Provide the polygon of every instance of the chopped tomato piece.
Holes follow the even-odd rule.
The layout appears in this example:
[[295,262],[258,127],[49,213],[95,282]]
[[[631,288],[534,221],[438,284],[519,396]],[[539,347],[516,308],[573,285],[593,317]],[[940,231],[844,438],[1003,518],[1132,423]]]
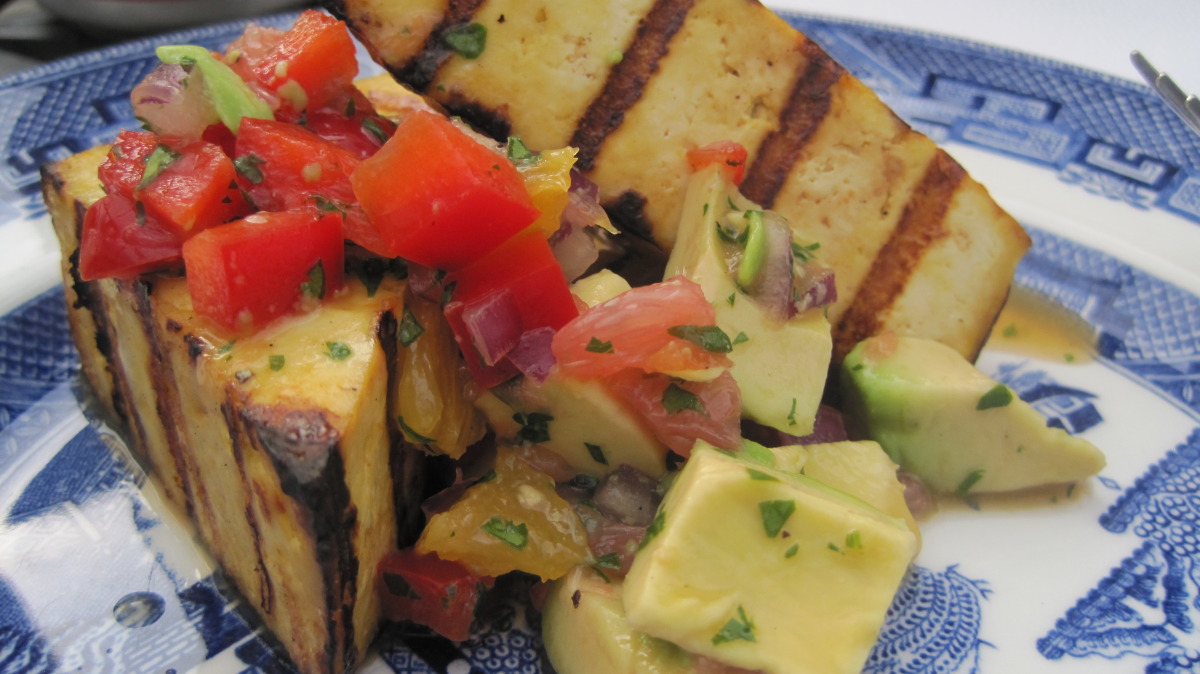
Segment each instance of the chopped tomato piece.
[[629,367],[655,372],[683,373],[730,367],[731,362],[722,350],[704,347],[695,341],[677,335],[681,326],[715,326],[715,309],[705,298],[699,285],[683,277],[677,277],[660,283],[634,288],[588,310],[555,334],[552,347],[559,366],[569,376],[586,379],[610,376]]
[[243,119],[236,143],[236,162],[240,182],[258,209],[269,211],[278,211],[313,206],[325,210],[343,210],[355,200],[349,177],[360,160],[351,152],[299,126],[272,120],[247,119]]
[[470,636],[470,629],[480,596],[480,589],[493,585],[494,578],[474,574],[461,563],[442,559],[434,553],[422,554],[409,548],[392,552],[383,558],[377,568],[377,585],[385,617],[390,620],[399,621],[406,620],[427,626],[442,636],[455,641],[466,641]]
[[512,238],[486,256],[448,276],[447,283],[453,285],[451,297],[445,308],[445,314],[469,368],[481,386],[491,387],[515,375],[519,369],[507,358],[525,335],[540,329],[557,330],[577,316],[578,312],[564,275],[546,239],[538,231],[529,231]]
[[453,271],[480,258],[534,221],[538,216],[517,170],[507,159],[476,141],[446,118],[431,112],[413,111],[400,122],[393,136],[374,156],[362,162],[351,176],[354,191],[385,249],[373,251],[388,257],[402,257],[426,266]]
[[145,131],[124,130],[119,133],[108,154],[98,169],[98,176],[106,194],[111,195],[120,194],[132,198],[134,192],[142,181],[145,172],[147,159],[159,145],[159,139],[155,134]]
[[739,143],[729,140],[723,140],[698,148],[687,151],[687,158],[693,172],[711,164],[716,164],[722,166],[733,185],[740,185],[744,177],[748,154],[746,148]]
[[725,372],[715,379],[704,382],[681,381],[662,374],[646,373],[635,368],[630,368],[607,378],[606,383],[617,396],[624,400],[628,408],[639,416],[659,441],[681,456],[688,457],[696,439],[703,439],[720,448],[733,449],[739,446],[741,402],[738,386],[729,372]]
[[367,96],[352,87],[325,106],[309,112],[306,117],[305,126],[314,133],[346,149],[359,158],[364,159],[374,154],[395,131],[395,123],[377,113]]
[[[355,46],[345,24],[326,14],[313,10],[305,10],[291,27],[268,48],[265,44],[254,43],[256,49],[241,54],[232,67],[247,80],[256,81],[279,96],[284,111],[298,112],[322,107],[351,85],[358,72],[358,65]],[[275,38],[273,34],[266,34],[262,37]]]
[[86,281],[102,278],[132,278],[142,273],[170,266],[178,262],[181,255],[181,240],[175,231],[141,212],[133,199],[119,192],[115,192],[99,199],[87,210],[82,228],[79,259],[79,270],[81,278]]
[[310,302],[323,299],[342,287],[344,247],[340,217],[335,214],[316,215],[310,212],[289,211],[276,213],[258,213],[225,225],[208,229],[192,237],[182,246],[188,285],[196,311],[230,330],[255,329]]
[[196,141],[186,145],[171,157],[156,175],[135,190],[136,198],[144,205],[146,213],[172,228],[183,238],[210,226],[223,223],[249,213],[250,209],[238,186],[233,163],[219,146],[205,141]]

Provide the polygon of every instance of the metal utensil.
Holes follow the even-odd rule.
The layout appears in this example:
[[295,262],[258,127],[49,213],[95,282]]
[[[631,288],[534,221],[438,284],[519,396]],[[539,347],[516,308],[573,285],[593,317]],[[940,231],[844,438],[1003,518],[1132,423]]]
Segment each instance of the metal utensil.
[[1186,94],[1168,75],[1154,67],[1140,51],[1135,50],[1130,53],[1131,61],[1142,77],[1151,87],[1168,105],[1193,130],[1200,135],[1200,99],[1195,95]]

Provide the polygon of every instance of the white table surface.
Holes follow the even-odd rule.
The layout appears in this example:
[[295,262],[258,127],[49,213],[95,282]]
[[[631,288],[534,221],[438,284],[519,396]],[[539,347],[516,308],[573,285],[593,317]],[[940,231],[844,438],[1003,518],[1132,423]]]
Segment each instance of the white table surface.
[[1158,69],[1168,72],[1186,92],[1200,94],[1200,0],[763,0],[769,7],[896,25],[1006,47],[1141,82],[1129,59],[1130,50],[1141,50]]

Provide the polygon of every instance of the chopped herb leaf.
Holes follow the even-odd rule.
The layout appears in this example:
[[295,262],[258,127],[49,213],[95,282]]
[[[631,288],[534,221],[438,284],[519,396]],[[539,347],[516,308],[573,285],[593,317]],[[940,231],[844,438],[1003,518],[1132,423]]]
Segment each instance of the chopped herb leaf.
[[468,59],[478,58],[484,52],[486,44],[487,30],[485,26],[476,22],[451,27],[441,34],[442,40],[452,49],[461,56]]
[[596,558],[594,566],[611,570],[616,570],[621,568],[621,561],[619,555],[615,553],[609,553]]
[[443,291],[440,297],[440,306],[445,307],[451,300],[456,287],[456,282],[450,282],[444,286]]
[[513,415],[512,419],[522,426],[515,437],[523,443],[534,444],[544,443],[550,440],[550,435],[548,426],[550,421],[553,421],[554,417],[548,414],[537,412],[524,413],[520,412]]
[[758,503],[765,533],[771,538],[776,537],[795,510],[796,504],[794,500],[771,500]]
[[750,210],[745,212],[745,217],[747,221],[745,251],[737,267],[736,278],[738,285],[743,288],[749,288],[755,284],[763,269],[768,252],[767,231],[762,212],[757,210]]
[[670,335],[693,343],[708,351],[716,353],[727,353],[732,351],[732,343],[728,335],[719,326],[678,325],[667,329]]
[[744,343],[748,341],[748,337],[745,332],[739,332],[737,336],[732,340],[732,345],[736,345]]
[[602,341],[593,336],[589,341],[585,348],[586,351],[594,353],[613,353],[613,346],[611,341]]
[[785,559],[790,559],[796,555],[799,549],[799,544],[794,544],[788,548],[784,555]]
[[656,537],[661,533],[665,526],[665,510],[659,509],[651,523],[648,527],[644,537],[638,548],[643,549]]
[[364,117],[361,123],[362,127],[374,138],[380,143],[386,143],[389,137],[387,133],[383,130],[375,119],[368,117]]
[[232,340],[222,345],[215,350],[215,355],[226,355],[230,353],[236,344],[236,340]]
[[503,519],[494,515],[489,521],[482,525],[482,530],[512,547],[518,550],[524,549],[528,541],[528,529],[526,524]]
[[754,633],[755,628],[754,624],[747,616],[743,606],[739,605],[737,610],[738,616],[730,619],[712,639],[712,644],[716,645],[739,640],[751,642],[756,642],[756,637]]
[[958,486],[955,492],[957,496],[961,497],[965,496],[972,487],[983,477],[985,472],[984,469],[980,468],[973,471],[966,476]]
[[671,383],[663,392],[661,402],[664,408],[668,413],[673,414],[688,410],[694,411],[707,416],[707,412],[702,402],[698,396],[675,383]]
[[1065,362],[1069,363],[1073,363],[1075,361],[1075,357],[1074,354],[1070,353],[1066,353],[1065,352],[1064,357]]
[[143,188],[149,184],[171,163],[180,156],[165,145],[158,144],[155,148],[146,158],[143,176],[138,187]]
[[398,424],[406,437],[412,442],[420,444],[432,444],[435,440],[416,431],[410,426],[407,423],[401,415],[397,415],[396,419]]
[[594,444],[585,442],[584,444],[590,455],[597,463],[607,465],[608,461],[601,446]]
[[274,354],[268,357],[269,368],[273,371],[280,371],[285,365],[286,361],[284,355]]
[[793,256],[798,260],[805,263],[815,257],[815,253],[820,247],[820,242],[804,245],[794,242],[791,245]]
[[509,136],[507,140],[506,152],[507,158],[515,164],[521,166],[535,163],[540,159],[540,154],[532,152],[518,136]]
[[424,332],[424,328],[413,313],[410,308],[406,306],[404,310],[402,318],[399,325],[398,335],[401,345],[408,348]]
[[266,161],[252,153],[234,158],[234,164],[236,172],[248,180],[253,184],[259,184],[265,179],[261,167]]
[[1008,338],[1012,338],[1017,336],[1018,332],[1016,325],[1010,324],[1004,328],[1003,333],[1003,337]]
[[333,341],[328,341],[325,343],[326,349],[325,355],[334,360],[344,360],[350,356],[352,352],[349,346],[341,342]]
[[998,384],[980,397],[975,409],[980,411],[995,408],[1004,407],[1011,403],[1013,399],[1013,394],[1011,390],[1003,384]]
[[726,299],[727,302],[731,307],[735,305],[737,295],[736,291],[729,295]]
[[827,544],[827,548],[832,551],[841,553],[841,549],[835,544],[831,542]]
[[314,194],[311,197],[318,211],[324,213],[337,213],[345,215],[345,207],[337,202],[322,195]]
[[777,481],[779,479],[769,474],[752,468],[748,468],[747,471],[752,480],[763,481]]
[[851,549],[857,549],[861,550],[863,546],[860,532],[856,529],[847,534],[845,541],[846,548]]
[[792,398],[791,402],[791,406],[788,416],[787,414],[788,426],[796,426],[798,422],[796,418],[797,404],[797,398]]
[[300,288],[301,294],[306,298],[319,300],[325,298],[326,288],[325,272],[322,260],[318,260],[309,270],[305,281],[301,283]]

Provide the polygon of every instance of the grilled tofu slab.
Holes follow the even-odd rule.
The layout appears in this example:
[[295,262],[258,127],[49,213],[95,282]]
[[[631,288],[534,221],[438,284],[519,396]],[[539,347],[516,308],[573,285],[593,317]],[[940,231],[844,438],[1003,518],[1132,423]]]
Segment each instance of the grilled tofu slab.
[[[974,360],[1007,294],[1016,265],[1031,242],[1021,227],[943,150],[899,119],[879,98],[813,42],[754,0],[612,0],[604,3],[533,0],[326,0],[326,6],[346,21],[385,67],[401,81],[497,139],[518,134],[531,148],[579,147],[579,167],[599,185],[602,201],[619,226],[647,236],[668,251],[674,243],[688,171],[686,151],[718,140],[733,139],[751,151],[743,191],[749,199],[783,214],[791,223],[798,241],[820,244],[819,260],[836,271],[839,301],[830,308],[836,363],[862,338],[889,330],[936,339]],[[446,35],[474,22],[487,29],[482,53],[456,53]]]
[[169,501],[194,522],[196,533],[303,672],[325,674],[350,670],[369,646],[381,617],[373,583],[378,562],[400,539],[416,533],[423,455],[404,441],[394,422],[391,376],[397,361],[397,317],[403,309],[403,283],[386,278],[373,294],[353,280],[345,292],[311,312],[233,342],[193,313],[184,278],[168,276],[82,282],[77,271],[79,231],[87,205],[101,196],[96,170],[107,148],[97,148],[43,168],[43,189],[63,254],[63,271],[71,326],[88,382],[128,433],[133,450],[162,487]]

